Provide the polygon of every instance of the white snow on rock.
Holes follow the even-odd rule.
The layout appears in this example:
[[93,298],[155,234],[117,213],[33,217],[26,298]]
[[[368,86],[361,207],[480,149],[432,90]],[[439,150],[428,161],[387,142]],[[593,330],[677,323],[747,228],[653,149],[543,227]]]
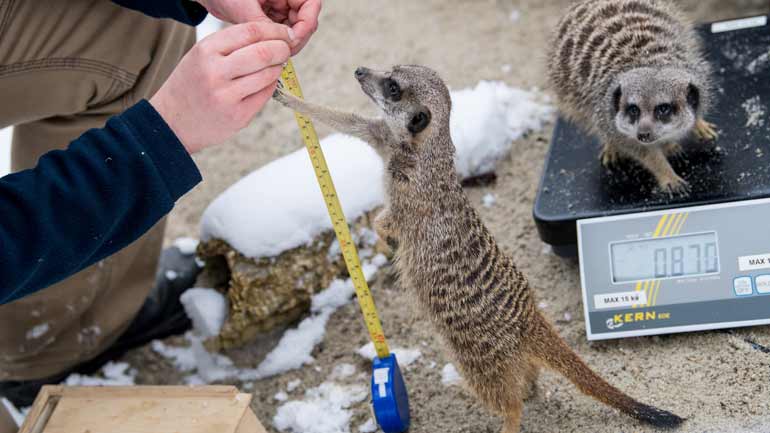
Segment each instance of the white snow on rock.
[[134,385],[137,371],[131,368],[130,365],[124,362],[109,362],[102,367],[102,377],[98,376],[88,376],[77,374],[70,374],[63,383],[68,386],[123,386]]
[[[270,257],[292,248],[307,244],[322,232],[332,228],[325,204],[314,174],[307,151],[303,148],[288,155],[273,161],[243,178],[229,188],[212,202],[202,216],[202,239],[220,238],[248,257]],[[382,159],[369,145],[358,139],[340,134],[333,134],[320,141],[346,218],[351,221],[383,203],[384,195],[382,177],[384,168]]]
[[442,368],[442,375],[441,379],[442,383],[446,386],[450,386],[458,384],[463,380],[453,364],[449,363]]
[[510,14],[509,15],[509,20],[512,22],[516,22],[520,19],[521,15],[519,11],[517,10],[512,10]]
[[292,392],[296,389],[301,385],[301,379],[294,379],[296,380],[289,381],[287,384],[287,388],[286,388],[288,392]]
[[226,319],[229,309],[228,302],[225,296],[216,290],[208,288],[190,288],[181,295],[180,300],[188,317],[192,320],[194,330],[201,335],[205,337],[212,337],[218,335]]
[[369,395],[367,388],[359,385],[343,386],[330,382],[324,382],[320,386],[307,390],[303,399],[288,401],[279,407],[273,419],[273,424],[279,431],[297,433],[350,433],[349,425],[352,414],[350,407],[357,403],[364,401]]
[[171,270],[167,270],[165,273],[165,278],[170,281],[171,281],[175,280],[178,276],[178,273],[175,271]]
[[[408,366],[420,358],[422,354],[419,349],[411,349],[394,347],[396,348],[391,348],[391,352],[395,355],[399,366],[404,367]],[[370,342],[360,348],[355,352],[364,358],[372,361],[376,356],[376,351],[373,343]]]
[[199,240],[189,237],[180,237],[174,241],[173,245],[178,248],[180,252],[184,255],[190,255],[194,254],[199,243]]
[[455,158],[458,173],[463,177],[473,176],[493,172],[498,160],[508,154],[512,142],[529,132],[542,129],[546,123],[552,119],[555,109],[547,104],[547,100],[537,93],[510,87],[501,82],[481,81],[474,87],[451,92],[452,102],[452,111],[450,121],[450,132],[457,151]]
[[376,431],[377,431],[378,427],[374,419],[370,417],[371,418],[368,418],[366,422],[360,425],[359,425],[358,429],[359,433],[372,433]]
[[274,395],[274,399],[277,401],[283,402],[287,400],[288,400],[288,395],[287,393],[283,391],[280,391]]
[[32,340],[37,339],[41,337],[47,333],[50,329],[49,323],[45,323],[35,326],[26,333],[26,340]]
[[[310,316],[301,321],[297,327],[286,331],[275,348],[269,353],[256,369],[241,369],[235,366],[231,359],[221,354],[209,353],[202,344],[204,337],[196,333],[187,332],[186,338],[190,344],[186,347],[174,347],[157,340],[152,342],[153,350],[170,360],[179,371],[193,373],[185,378],[186,383],[192,385],[205,384],[222,381],[226,379],[237,379],[241,381],[257,380],[277,375],[313,362],[312,351],[323,339],[329,317],[340,307],[350,302],[355,290],[350,279],[335,279],[328,288],[313,296]],[[362,267],[365,278],[370,280],[384,261],[378,254],[370,261],[363,260]],[[207,314],[198,312],[191,314],[188,310],[188,315]],[[187,311],[189,302],[183,301]],[[209,308],[198,308],[205,311]]]

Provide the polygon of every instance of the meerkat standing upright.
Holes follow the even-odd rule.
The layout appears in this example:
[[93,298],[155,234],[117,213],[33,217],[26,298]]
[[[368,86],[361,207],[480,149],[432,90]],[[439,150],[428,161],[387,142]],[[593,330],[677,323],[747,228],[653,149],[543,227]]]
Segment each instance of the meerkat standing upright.
[[372,119],[336,111],[302,101],[279,88],[274,97],[284,105],[370,143],[388,155],[385,180],[388,197],[385,208],[374,223],[380,237],[397,243],[395,266],[403,286],[416,294],[419,302],[448,344],[464,378],[482,401],[505,418],[504,433],[518,433],[523,400],[542,366],[550,367],[567,377],[583,392],[639,420],[661,427],[675,427],[683,421],[680,417],[634,400],[599,377],[573,352],[536,308],[528,281],[517,269],[511,258],[502,252],[463,192],[454,164],[454,148],[449,129],[451,102],[447,87],[434,71],[421,66],[397,66],[390,72],[381,72],[359,67],[355,74],[363,90],[382,110],[384,117]]
[[666,157],[681,154],[681,142],[693,132],[699,139],[712,140],[716,138],[714,127],[703,119],[711,103],[711,70],[702,53],[701,44],[691,25],[674,5],[665,0],[585,0],[572,6],[556,28],[549,58],[549,78],[556,93],[562,113],[602,141],[601,161],[607,167],[620,157],[628,157],[637,161],[654,175],[660,189],[668,194],[688,194],[690,187],[672,168]]

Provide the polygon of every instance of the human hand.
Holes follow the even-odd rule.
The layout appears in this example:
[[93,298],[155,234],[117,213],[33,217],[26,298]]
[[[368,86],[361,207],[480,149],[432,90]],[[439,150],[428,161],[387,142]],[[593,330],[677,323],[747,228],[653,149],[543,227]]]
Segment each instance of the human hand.
[[221,143],[247,125],[272,96],[283,65],[290,57],[291,31],[287,26],[266,21],[234,25],[211,35],[198,42],[183,58],[160,89],[149,101],[178,137],[190,154],[209,146]]
[[213,16],[230,23],[238,23],[267,20],[290,25],[296,36],[296,40],[291,46],[293,55],[299,52],[306,44],[312,35],[317,29],[322,0],[198,0]]

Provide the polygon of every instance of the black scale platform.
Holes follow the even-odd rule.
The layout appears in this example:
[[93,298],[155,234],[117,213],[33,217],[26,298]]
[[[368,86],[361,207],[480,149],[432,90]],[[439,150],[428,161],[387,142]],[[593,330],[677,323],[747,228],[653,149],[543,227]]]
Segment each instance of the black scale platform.
[[580,219],[717,203],[770,197],[770,18],[764,26],[717,33],[711,33],[711,24],[700,26],[698,30],[703,38],[707,56],[714,69],[716,102],[706,119],[717,126],[719,137],[713,145],[694,142],[686,144],[684,158],[670,159],[675,171],[691,184],[692,191],[688,197],[669,197],[655,191],[655,182],[651,175],[633,162],[622,162],[610,171],[601,166],[599,159],[600,143],[560,117],[557,121],[536,199],[533,213],[541,239],[552,246],[558,255],[573,256],[577,253],[576,221]]

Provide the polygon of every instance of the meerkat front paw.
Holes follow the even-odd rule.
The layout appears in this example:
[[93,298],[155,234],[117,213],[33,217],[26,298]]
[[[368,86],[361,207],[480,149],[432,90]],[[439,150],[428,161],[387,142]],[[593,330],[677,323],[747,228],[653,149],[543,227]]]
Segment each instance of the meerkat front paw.
[[677,175],[673,175],[673,177],[658,180],[658,187],[662,193],[666,194],[670,197],[678,196],[687,197],[691,191],[691,185],[683,179]]
[[600,158],[602,165],[606,168],[610,168],[618,162],[620,158],[620,154],[615,147],[616,146],[605,144],[600,154]]
[[290,95],[285,89],[282,82],[279,80],[272,96],[275,100],[285,105],[287,104],[287,100]]
[[716,125],[713,124],[702,119],[697,119],[693,131],[697,137],[701,140],[706,141],[712,141],[718,138],[718,134],[716,130]]

